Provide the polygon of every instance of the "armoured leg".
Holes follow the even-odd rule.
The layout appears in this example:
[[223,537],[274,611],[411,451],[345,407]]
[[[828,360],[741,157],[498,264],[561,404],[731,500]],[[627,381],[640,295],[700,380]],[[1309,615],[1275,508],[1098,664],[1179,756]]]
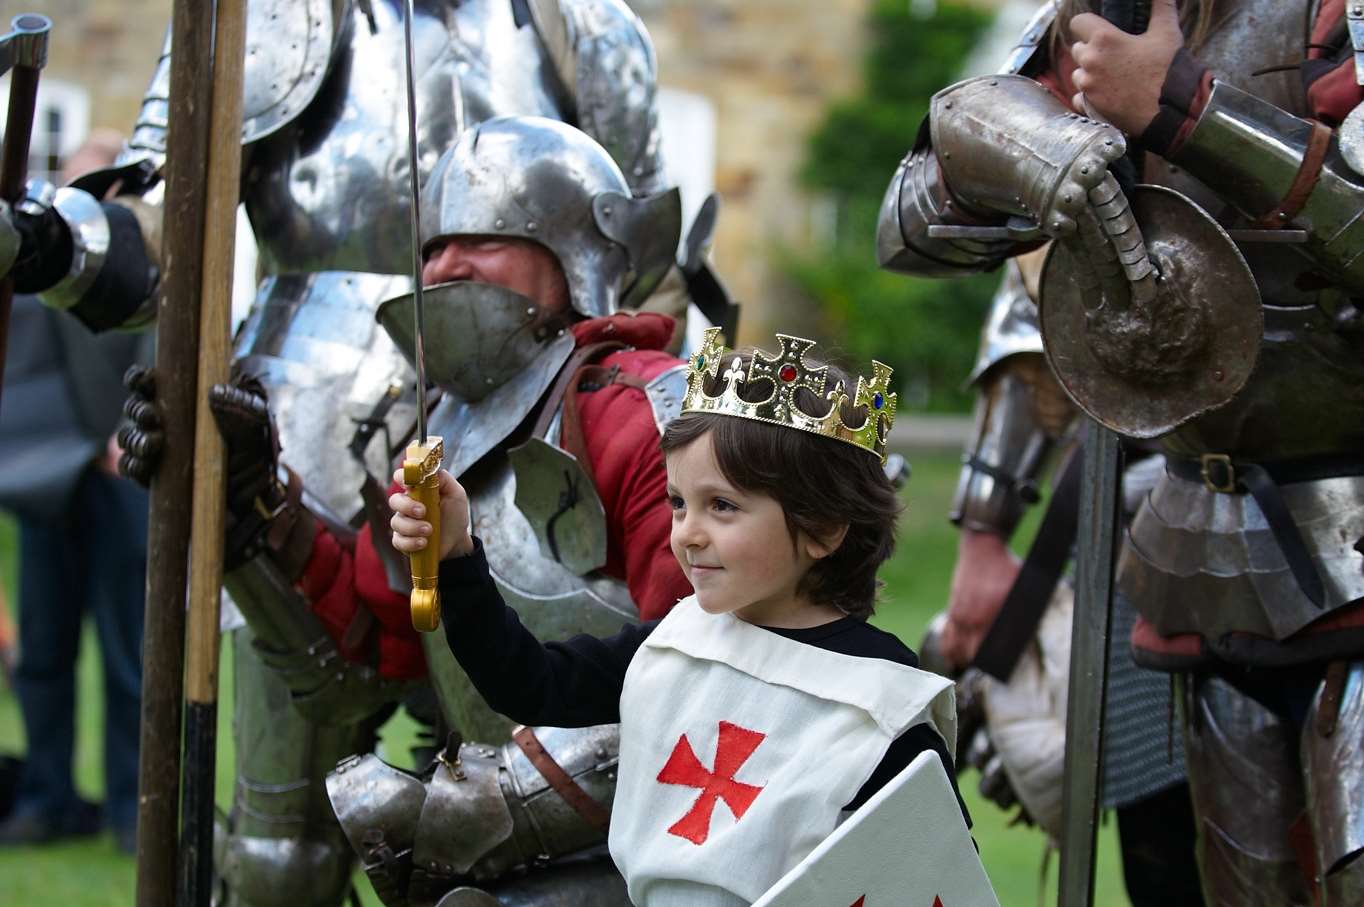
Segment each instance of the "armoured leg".
[[351,851],[327,801],[323,777],[341,756],[372,748],[377,719],[350,725],[319,725],[308,722],[294,706],[289,688],[261,659],[249,628],[233,634],[236,657],[234,734],[237,750],[237,776],[226,838],[219,846],[219,872],[227,887],[227,904],[239,907],[330,907],[340,904],[348,886],[352,862]]
[[1199,856],[1205,903],[1219,907],[1280,907],[1312,904],[1311,894],[1290,843],[1289,827],[1305,808],[1293,733],[1275,715],[1219,678],[1191,674],[1182,678],[1187,766],[1199,833]]
[[1364,904],[1364,860],[1359,859],[1364,852],[1364,662],[1331,666],[1314,700],[1302,732],[1302,763],[1318,871],[1321,875],[1322,903],[1329,906]]
[[616,725],[579,729],[541,728],[499,748],[474,743],[448,747],[421,777],[395,768],[370,755],[347,758],[326,780],[333,808],[376,891],[387,904],[432,904],[468,886],[452,904],[561,905],[627,905],[622,882],[602,850],[613,791],[619,740]]

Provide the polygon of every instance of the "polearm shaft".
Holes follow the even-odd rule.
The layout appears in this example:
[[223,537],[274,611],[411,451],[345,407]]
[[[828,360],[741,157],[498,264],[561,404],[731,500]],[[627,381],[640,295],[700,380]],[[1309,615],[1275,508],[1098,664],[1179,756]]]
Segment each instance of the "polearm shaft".
[[204,24],[201,0],[175,0],[172,15],[172,42],[163,255],[165,274],[158,304],[156,374],[159,408],[165,439],[165,452],[152,482],[148,534],[148,574],[143,663],[141,747],[139,789],[137,907],[169,907],[175,903],[185,627],[185,598],[188,568],[199,339],[199,295],[203,281],[202,258],[206,185],[203,174],[208,149],[213,31]]
[[203,247],[193,489],[193,525],[190,554],[188,629],[186,644],[185,733],[179,907],[208,907],[212,895],[220,602],[225,538],[226,450],[208,404],[210,388],[229,379],[232,288],[236,210],[240,193],[242,101],[246,11],[246,0],[217,0],[213,28],[214,35],[204,238]]
[[[0,198],[12,205],[22,197],[27,174],[27,162],[36,107],[39,75],[46,61],[50,20],[37,14],[24,14],[14,18],[11,32],[6,38],[12,61],[10,91],[3,150],[0,154]],[[0,282],[0,394],[3,390],[3,380],[6,358],[8,327],[11,315],[14,281],[12,276],[6,275]]]

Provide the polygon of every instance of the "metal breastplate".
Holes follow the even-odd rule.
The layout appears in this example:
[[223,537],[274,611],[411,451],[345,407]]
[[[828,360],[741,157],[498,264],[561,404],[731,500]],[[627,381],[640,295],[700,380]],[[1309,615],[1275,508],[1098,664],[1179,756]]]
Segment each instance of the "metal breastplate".
[[[1261,242],[1239,244],[1257,282],[1265,308],[1265,331],[1259,362],[1247,385],[1231,403],[1182,427],[1165,438],[1165,449],[1178,457],[1217,451],[1250,460],[1286,459],[1364,448],[1364,329],[1344,323],[1352,308],[1336,289],[1320,289],[1324,281],[1310,261],[1292,244]],[[1297,116],[1307,115],[1308,106],[1297,69],[1252,76],[1255,71],[1301,61],[1316,4],[1278,0],[1242,0],[1227,6],[1222,23],[1195,53],[1217,78],[1250,92]],[[1187,172],[1148,155],[1146,181],[1176,189],[1202,206],[1227,227],[1247,226],[1231,208]],[[1329,407],[1331,418],[1321,417]]]
[[[517,611],[523,625],[543,641],[562,639],[580,633],[609,637],[625,624],[638,622],[638,614],[624,582],[595,573],[580,577],[546,555],[528,518],[515,506],[516,478],[506,455],[497,450],[460,477],[470,497],[473,532],[483,541],[490,571],[506,603]],[[445,719],[468,739],[497,743],[508,740],[511,723],[491,711],[455,661],[442,632],[422,635],[429,671],[439,697]]]
[[397,388],[400,400],[389,409],[365,449],[367,471],[386,486],[396,446],[402,444],[415,422],[414,372],[373,317],[379,301],[410,291],[411,278],[385,275],[331,272],[306,275],[272,276],[263,281],[256,302],[236,338],[234,354],[241,370],[259,376],[266,388],[281,440],[281,458],[300,475],[309,494],[341,521],[347,521],[361,506],[359,491],[365,475],[361,465],[348,451],[360,421],[370,417],[378,403]]
[[[304,115],[250,148],[242,193],[260,246],[261,265],[267,274],[334,270],[404,273],[410,268],[409,223],[402,4],[391,0],[372,2],[374,29],[363,11],[356,10],[349,24],[351,38],[338,49],[329,74]],[[451,145],[461,126],[499,115],[538,115],[564,120],[558,85],[532,27],[517,28],[507,0],[466,0],[460,3],[417,3],[414,30],[419,163],[424,181],[441,153]]]

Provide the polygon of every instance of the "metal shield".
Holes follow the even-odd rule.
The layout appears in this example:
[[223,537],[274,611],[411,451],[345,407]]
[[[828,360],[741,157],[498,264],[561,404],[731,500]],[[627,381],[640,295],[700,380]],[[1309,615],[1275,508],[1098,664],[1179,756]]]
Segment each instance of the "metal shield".
[[1160,272],[1155,299],[1139,304],[1096,275],[1077,239],[1054,242],[1043,269],[1039,307],[1045,354],[1061,385],[1080,408],[1103,425],[1127,437],[1154,438],[1230,401],[1248,380],[1258,357],[1264,322],[1257,284],[1237,245],[1207,212],[1179,193],[1164,187],[1141,185],[1134,192],[1130,203],[1151,260]]

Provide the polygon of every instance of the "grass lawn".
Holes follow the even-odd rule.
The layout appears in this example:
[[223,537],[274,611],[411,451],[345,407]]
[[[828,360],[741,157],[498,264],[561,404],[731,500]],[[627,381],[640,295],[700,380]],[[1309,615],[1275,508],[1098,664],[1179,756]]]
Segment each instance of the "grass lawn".
[[[953,455],[915,455],[914,475],[905,492],[909,507],[902,522],[899,552],[882,573],[887,589],[876,622],[915,646],[927,621],[945,602],[955,549],[955,533],[945,520],[958,465]],[[0,907],[101,907],[133,903],[134,875],[132,859],[118,854],[110,837],[104,836],[79,843],[0,851]],[[1045,887],[1039,881],[1044,852],[1042,835],[1035,829],[1007,826],[1008,816],[976,796],[974,772],[961,779],[984,863],[1004,907],[1030,907],[1039,903],[1055,904],[1057,865],[1053,854]],[[102,714],[97,645],[87,631],[79,663],[78,740],[75,769],[81,794],[94,799],[102,796],[101,754]],[[1122,887],[1115,835],[1109,822],[1101,834],[1096,905],[1114,907],[1127,903]],[[219,726],[218,801],[225,805],[230,801],[232,753],[230,734],[231,657],[225,649]],[[16,697],[0,680],[0,752],[21,752],[25,746]],[[16,567],[13,525],[0,519],[0,576],[13,610]],[[383,750],[401,765],[415,728],[401,712],[385,727]],[[361,874],[356,879],[365,905],[380,904]]]

